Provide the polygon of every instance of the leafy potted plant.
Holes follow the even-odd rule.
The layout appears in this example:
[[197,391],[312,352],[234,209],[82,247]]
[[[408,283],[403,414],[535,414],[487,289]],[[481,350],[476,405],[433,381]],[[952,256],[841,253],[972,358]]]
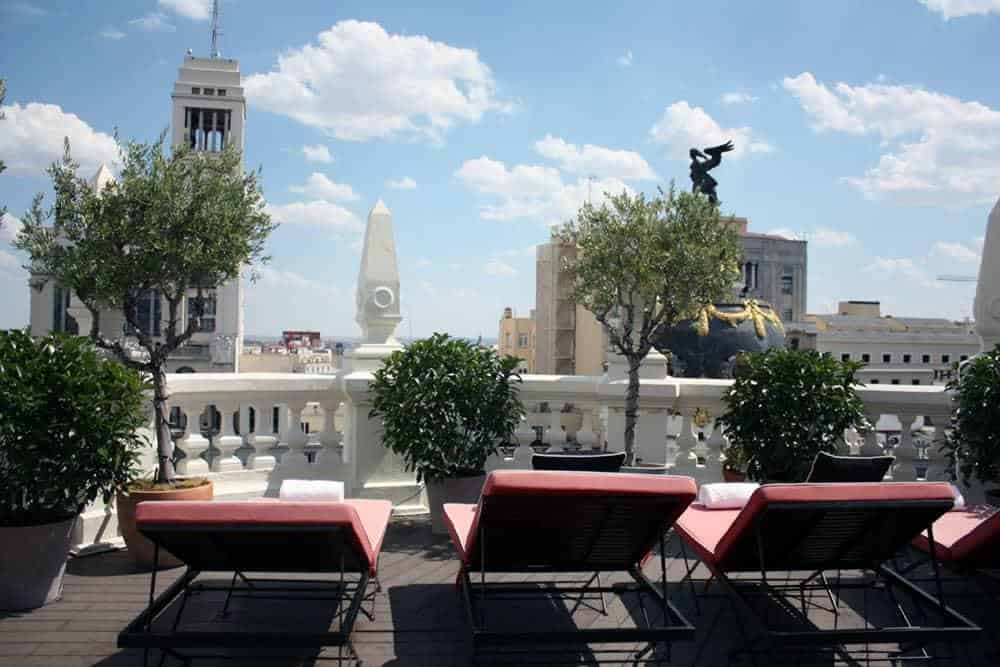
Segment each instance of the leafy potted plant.
[[[175,479],[167,402],[169,395],[166,378],[167,359],[202,330],[202,320],[218,286],[237,279],[262,256],[265,240],[274,227],[266,211],[256,172],[244,173],[240,153],[230,145],[220,153],[207,153],[181,145],[168,152],[163,134],[155,143],[130,142],[120,148],[120,174],[97,189],[79,175],[67,139],[64,158],[49,168],[56,200],[50,211],[44,211],[37,195],[14,244],[29,255],[33,284],[51,281],[72,292],[87,310],[87,323],[79,322],[81,333],[124,365],[150,376],[158,463],[153,480],[138,480],[118,501],[119,526],[131,553],[140,564],[151,564],[152,548],[134,528],[134,505],[141,500],[212,499],[211,481]],[[159,321],[150,323],[150,311],[164,313]],[[125,338],[119,322],[123,319],[131,338]],[[163,307],[151,307],[152,300]]]
[[742,366],[733,384],[722,396],[727,409],[720,419],[730,443],[725,452],[727,458],[744,465],[747,478],[760,482],[799,482],[805,479],[815,456],[821,451],[835,453],[842,442],[844,430],[852,428],[863,434],[870,428],[862,399],[856,394],[858,362],[842,361],[816,351],[785,349],[743,355]]
[[[963,480],[968,485],[974,478],[985,484],[997,484],[1000,480],[1000,344],[993,349],[976,356],[963,365],[957,377],[948,384],[948,388],[952,393],[954,406],[951,419],[951,431],[944,442],[944,449],[953,475],[960,473]],[[1000,506],[1000,488],[986,488],[987,501],[996,506]]]
[[418,480],[425,482],[432,519],[434,533],[446,533],[441,506],[447,502],[477,502],[484,480],[486,459],[497,451],[498,445],[510,440],[524,412],[517,389],[520,377],[516,372],[518,358],[511,356],[501,356],[493,350],[436,332],[429,338],[417,341],[391,355],[376,373],[370,387],[372,398],[371,417],[382,418],[384,446],[402,457],[408,470],[415,472]]
[[147,386],[138,373],[100,355],[87,340],[58,333],[34,340],[27,332],[11,330],[0,333],[0,535],[0,610],[32,609],[59,598],[75,518],[85,506],[100,496],[107,503],[134,475],[139,450],[147,444],[138,430],[147,421],[143,411]]

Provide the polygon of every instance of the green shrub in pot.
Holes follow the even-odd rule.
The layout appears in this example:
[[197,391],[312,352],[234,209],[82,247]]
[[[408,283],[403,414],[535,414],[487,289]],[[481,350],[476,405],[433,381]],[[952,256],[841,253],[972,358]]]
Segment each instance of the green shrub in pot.
[[[962,366],[957,378],[947,385],[953,396],[953,410],[951,420],[951,429],[944,444],[944,450],[954,477],[960,474],[965,484],[977,479],[982,483],[996,485],[1000,480],[1000,344],[992,350],[974,357]],[[997,490],[992,489],[995,498]]]
[[843,440],[844,431],[851,428],[863,433],[870,428],[862,399],[856,394],[858,362],[842,361],[813,350],[785,349],[742,355],[740,369],[734,382],[722,397],[727,409],[721,418],[729,444],[725,455],[743,464],[748,478],[760,482],[799,482],[805,479],[815,456],[821,451],[836,453]]
[[[439,507],[442,502],[475,500],[481,485],[487,459],[497,451],[498,445],[510,440],[524,412],[518,393],[517,357],[500,355],[494,350],[436,332],[429,338],[417,341],[389,356],[384,365],[375,372],[370,388],[372,399],[371,417],[382,419],[384,445],[402,458],[408,470],[415,472],[418,480],[426,482],[436,532],[442,530]],[[442,493],[448,494],[449,488],[464,497],[441,498]]]
[[139,451],[149,444],[138,430],[146,424],[147,385],[136,370],[131,370],[97,352],[87,339],[57,333],[34,340],[27,332],[0,330],[0,543],[4,544],[0,558],[0,609],[35,608],[58,597],[74,519],[87,504],[98,498],[108,502],[136,476]]

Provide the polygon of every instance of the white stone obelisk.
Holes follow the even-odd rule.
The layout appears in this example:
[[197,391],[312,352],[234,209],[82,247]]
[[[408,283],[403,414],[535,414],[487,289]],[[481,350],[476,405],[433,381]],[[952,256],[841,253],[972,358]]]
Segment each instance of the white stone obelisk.
[[362,249],[362,257],[357,285],[356,320],[362,331],[362,344],[344,355],[352,370],[374,370],[381,366],[383,358],[402,347],[394,336],[394,332],[401,319],[399,296],[400,289],[391,212],[380,198],[369,214]]
[[983,248],[974,307],[975,329],[981,340],[983,351],[991,350],[995,345],[1000,344],[1000,199],[989,216]]

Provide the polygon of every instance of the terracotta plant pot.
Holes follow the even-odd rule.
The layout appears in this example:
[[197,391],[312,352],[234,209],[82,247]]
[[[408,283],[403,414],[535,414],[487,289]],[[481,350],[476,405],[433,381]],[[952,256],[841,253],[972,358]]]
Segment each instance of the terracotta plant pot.
[[57,600],[61,597],[62,585],[75,517],[61,522],[30,526],[0,527],[0,594],[0,611],[17,611],[33,609]]
[[734,470],[727,468],[723,468],[723,476],[724,482],[737,483],[746,481],[746,473],[742,471]]
[[448,503],[455,503],[474,504],[478,502],[486,477],[485,473],[475,475],[425,482],[432,523],[432,534],[447,534],[448,530],[443,518],[443,504]]
[[[140,502],[153,501],[203,500],[213,500],[214,488],[211,481],[206,480],[204,484],[194,487],[163,490],[133,490],[126,494],[118,494],[116,501],[119,530],[124,539],[131,557],[138,566],[149,569],[153,567],[154,544],[136,530],[135,516],[136,505]],[[182,565],[181,561],[161,548],[158,559],[159,568],[170,568]]]

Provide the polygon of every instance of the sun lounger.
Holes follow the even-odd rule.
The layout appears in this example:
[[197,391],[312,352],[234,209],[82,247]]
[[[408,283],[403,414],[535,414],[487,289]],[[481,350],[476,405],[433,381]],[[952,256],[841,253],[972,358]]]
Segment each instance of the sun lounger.
[[617,452],[605,453],[556,454],[533,454],[532,459],[532,466],[533,470],[566,471],[619,472],[621,467],[624,463],[626,456],[625,452]]
[[[495,471],[487,479],[478,505],[445,504],[445,518],[461,562],[459,577],[476,651],[489,648],[595,643],[646,643],[645,651],[653,651],[658,643],[693,638],[694,628],[667,599],[665,567],[656,588],[642,571],[642,563],[657,545],[664,566],[663,535],[695,496],[695,484],[691,478],[590,472]],[[650,595],[663,622],[634,628],[613,627],[557,630],[535,625],[525,630],[500,630],[487,626],[485,603],[493,595],[495,604],[503,604],[503,596],[515,593],[540,595],[537,581],[527,580],[488,584],[486,576],[501,573],[599,573],[628,572],[634,581],[627,589],[640,595],[640,602]],[[597,587],[589,587],[594,577],[581,588],[545,588],[544,595],[557,591],[565,595],[627,590],[624,585],[604,588],[598,579]],[[470,574],[478,574],[475,585]]]
[[[900,550],[953,506],[953,491],[947,483],[884,483],[812,484],[769,484],[757,489],[742,509],[710,510],[694,503],[674,525],[683,542],[694,550],[733,601],[759,623],[762,633],[751,642],[745,635],[745,650],[753,653],[763,641],[773,646],[785,642],[830,647],[838,651],[851,644],[898,643],[902,653],[934,641],[949,641],[976,634],[980,628],[885,565]],[[835,622],[833,629],[815,627],[803,599],[808,590],[824,590],[823,586],[809,584],[827,570],[871,570],[900,613],[894,625],[875,626],[868,622],[867,599],[874,588],[872,579],[833,586],[837,592],[852,588],[865,588],[863,615],[866,620],[863,628]],[[897,602],[896,591],[904,592],[908,598],[938,620],[916,627]],[[783,624],[771,623],[767,611],[775,599],[787,601],[780,607]],[[834,618],[838,617],[838,603],[828,590]],[[787,597],[788,592],[798,593],[802,609]],[[764,614],[753,603],[764,601]],[[804,572],[792,581],[787,577]]]
[[[157,648],[180,659],[196,657],[181,651],[195,649],[276,649],[319,650],[327,646],[340,647],[356,657],[349,637],[371,582],[377,575],[378,557],[392,510],[389,501],[351,499],[340,502],[216,502],[188,501],[139,503],[136,514],[137,530],[153,541],[155,550],[165,549],[185,563],[187,570],[162,594],[154,599],[156,568],[152,574],[148,607],[119,634],[118,645],[123,648]],[[243,631],[233,628],[218,630],[201,621],[191,628],[182,624],[182,615],[190,595],[208,591],[226,594],[219,617],[225,619],[233,596],[261,600],[277,594],[294,599],[330,600],[329,605],[335,605],[332,626],[313,632],[299,632],[277,627],[272,631]],[[256,579],[252,573],[302,573],[330,575],[322,579]],[[195,581],[205,572],[234,573],[228,586]],[[178,610],[172,620],[163,612],[179,598]]]

